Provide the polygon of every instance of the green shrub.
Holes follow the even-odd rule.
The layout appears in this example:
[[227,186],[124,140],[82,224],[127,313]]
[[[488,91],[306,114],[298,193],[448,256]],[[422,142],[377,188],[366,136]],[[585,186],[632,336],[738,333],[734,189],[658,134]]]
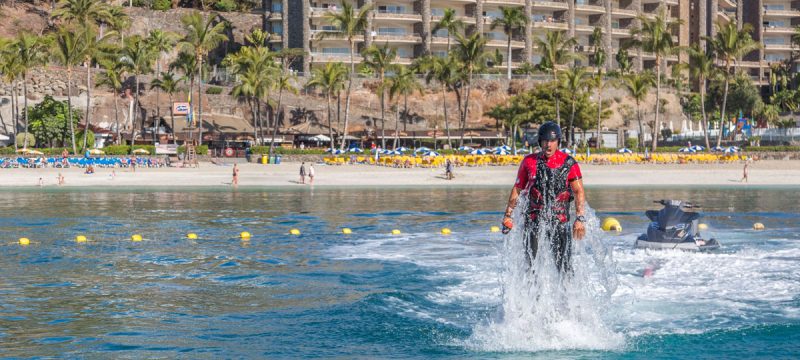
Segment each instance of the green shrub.
[[110,146],[106,146],[102,149],[106,154],[107,155],[126,155],[130,153],[130,147],[126,145],[108,145]]
[[236,11],[237,6],[236,2],[233,0],[219,0],[218,2],[214,4],[214,8],[219,11],[226,12]]
[[214,95],[218,95],[222,93],[223,91],[224,90],[220,87],[213,86],[206,88],[206,94]]
[[637,147],[638,147],[638,139],[636,138],[629,138],[625,139],[625,147],[630,148],[628,149],[633,149]]
[[24,146],[26,137],[27,137],[27,146],[30,148],[35,146],[36,142],[34,135],[30,133],[18,133],[16,137],[15,141],[19,148],[21,148]]
[[1,148],[0,149],[0,155],[11,155],[15,154],[15,150],[14,147],[3,147]]
[[153,0],[152,5],[152,9],[154,10],[161,11],[165,11],[171,9],[171,5],[172,5],[170,0]]
[[[196,151],[198,155],[206,155],[208,152],[208,145],[201,145],[196,147]],[[185,146],[181,145],[183,146],[179,146],[177,150],[179,154],[184,154],[185,152]]]
[[[76,148],[79,150],[83,150],[83,140],[84,132],[85,131],[81,130],[76,132],[75,137]],[[94,147],[95,142],[95,138],[94,133],[90,130],[88,130],[88,134],[86,144],[86,149],[90,149]],[[70,147],[71,147],[71,144],[66,144]],[[71,142],[71,138],[69,141]]]
[[748,146],[744,148],[744,151],[753,152],[793,152],[800,151],[800,146]]
[[148,151],[150,155],[155,155],[155,146],[153,145],[134,145],[133,148],[133,150],[140,149],[144,149]]
[[[274,147],[274,154],[291,155],[315,155],[326,154],[325,149],[297,149],[293,148],[289,149],[278,146]],[[251,147],[251,152],[256,155],[261,154],[269,154],[269,145],[265,146],[255,146]]]
[[132,3],[133,6],[136,7],[150,8],[152,5],[152,1],[150,0],[133,0]]

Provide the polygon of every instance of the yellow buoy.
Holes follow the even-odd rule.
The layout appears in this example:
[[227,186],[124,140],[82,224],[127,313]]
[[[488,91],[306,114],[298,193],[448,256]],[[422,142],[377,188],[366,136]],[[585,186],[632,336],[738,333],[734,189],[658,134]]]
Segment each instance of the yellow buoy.
[[611,217],[604,219],[601,225],[601,228],[605,231],[612,231],[621,232],[622,230],[621,224],[620,224],[618,220],[612,217]]
[[491,226],[490,231],[491,232],[493,233],[500,232],[500,228],[497,226]]
[[764,230],[765,228],[764,224],[762,223],[758,223],[758,222],[753,224],[753,229],[756,230]]
[[188,233],[186,237],[193,240],[198,239],[198,235],[194,233]]
[[24,238],[19,238],[18,242],[20,243],[18,244],[25,246],[30,244],[30,240],[28,238],[22,237]]
[[292,235],[300,235],[300,231],[297,229],[292,229],[288,232]]
[[247,240],[250,239],[251,235],[249,232],[245,231],[243,232],[241,232],[240,235],[241,239]]
[[351,234],[352,232],[353,231],[349,228],[344,228],[341,230],[342,234]]
[[401,231],[398,229],[394,229],[390,232],[394,235],[398,235],[401,234]]
[[708,225],[704,223],[700,223],[699,225],[698,223],[698,229],[701,230],[706,230],[708,229]]
[[442,228],[441,230],[441,234],[444,235],[449,235],[451,232],[452,231],[448,228]]
[[138,234],[135,234],[131,236],[131,240],[135,242],[138,242],[143,240],[142,236]]
[[81,242],[86,242],[87,240],[86,236],[81,235],[77,235],[79,236],[76,236],[75,241],[80,243]]

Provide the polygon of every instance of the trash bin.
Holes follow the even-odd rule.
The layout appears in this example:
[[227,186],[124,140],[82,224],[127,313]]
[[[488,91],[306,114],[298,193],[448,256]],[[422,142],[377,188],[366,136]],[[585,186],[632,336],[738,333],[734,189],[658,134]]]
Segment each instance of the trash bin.
[[281,155],[276,155],[275,158],[275,164],[280,164],[281,162]]
[[263,155],[262,153],[261,162],[263,164],[268,164],[268,155]]

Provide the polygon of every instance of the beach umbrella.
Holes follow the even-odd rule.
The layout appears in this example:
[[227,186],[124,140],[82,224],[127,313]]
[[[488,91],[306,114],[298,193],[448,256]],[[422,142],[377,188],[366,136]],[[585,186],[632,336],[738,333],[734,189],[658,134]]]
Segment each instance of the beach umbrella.
[[632,153],[634,152],[630,149],[626,148],[621,148],[616,151],[619,153]]
[[499,155],[509,155],[510,153],[510,152],[504,149],[499,149],[495,151],[494,150],[494,154]]
[[462,151],[472,151],[473,149],[472,147],[468,146],[462,146],[457,149],[457,150]]
[[739,148],[735,146],[733,146],[725,148],[724,152],[727,153],[734,153],[739,152]]
[[510,147],[506,145],[502,145],[494,148],[492,150],[496,152],[501,150],[510,151],[511,149]]
[[431,151],[431,149],[423,146],[424,147],[420,147],[415,150],[415,153],[422,153]]
[[693,149],[688,147],[684,147],[679,149],[679,152],[686,153],[692,153],[697,152]]
[[363,153],[363,150],[357,147],[353,147],[353,148],[348,149],[349,152],[354,153]]
[[389,155],[402,155],[403,153],[399,151],[395,150],[386,150],[382,151],[382,154]]
[[561,151],[569,155],[574,155],[574,151],[568,148],[564,148],[562,149],[561,150]]
[[395,151],[398,151],[402,153],[403,152],[405,152],[409,150],[408,148],[404,147],[401,146],[401,147],[395,149]]
[[28,154],[31,155],[44,155],[44,153],[40,151],[36,150],[32,150],[28,151]]
[[434,151],[429,151],[427,152],[426,152],[422,155],[429,156],[440,156],[440,154]]
[[702,151],[706,149],[702,146],[699,145],[695,145],[690,148],[696,151]]
[[331,153],[336,149],[330,148],[329,148],[324,151],[330,153]]
[[134,154],[144,154],[148,155],[150,154],[148,150],[142,148],[138,148],[133,151]]
[[25,148],[21,148],[16,150],[17,153],[21,153],[24,154],[29,152],[31,150],[26,148]]
[[[106,153],[102,150],[98,149],[92,149],[88,152],[92,155],[103,155]],[[137,150],[141,150],[140,149],[135,149],[133,153],[137,153]]]
[[474,155],[484,155],[487,153],[486,150],[482,149],[475,149],[471,151],[470,150],[469,154]]
[[720,146],[716,146],[711,149],[711,150],[717,152],[721,152],[725,150],[726,149]]
[[383,149],[382,149],[378,147],[379,148],[374,148],[369,151],[372,153],[382,153],[383,151]]
[[531,152],[529,150],[525,148],[521,148],[516,151],[516,154],[527,154]]

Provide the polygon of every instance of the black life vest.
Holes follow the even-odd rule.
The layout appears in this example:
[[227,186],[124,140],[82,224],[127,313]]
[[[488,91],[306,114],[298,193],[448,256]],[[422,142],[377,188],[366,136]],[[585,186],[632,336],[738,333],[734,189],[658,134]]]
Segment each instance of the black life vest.
[[569,219],[569,212],[570,204],[574,199],[574,194],[568,182],[568,176],[572,167],[577,162],[568,154],[562,165],[554,169],[549,168],[545,159],[537,156],[535,178],[529,189],[529,212],[531,219],[535,219],[543,214],[547,218],[556,218],[562,223],[566,223]]

